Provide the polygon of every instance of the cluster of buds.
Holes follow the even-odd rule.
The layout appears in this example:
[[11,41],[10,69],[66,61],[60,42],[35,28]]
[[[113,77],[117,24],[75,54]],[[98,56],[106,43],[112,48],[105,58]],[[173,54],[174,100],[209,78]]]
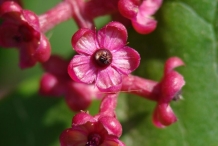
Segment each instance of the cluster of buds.
[[[170,101],[181,99],[181,90],[185,83],[183,76],[173,69],[184,64],[179,57],[171,57],[166,61],[162,80],[158,82],[130,74],[140,66],[140,54],[135,50],[127,45],[128,32],[125,25],[132,25],[135,30],[141,34],[147,34],[152,32],[157,26],[157,21],[152,17],[162,4],[162,0],[90,0],[86,1],[80,0],[65,0],[61,2],[55,7],[41,15],[36,15],[33,11],[23,9],[19,0],[2,0],[0,3],[0,18],[3,20],[0,26],[0,46],[6,48],[10,48],[14,47],[18,49],[20,54],[19,66],[23,69],[33,67],[38,61],[45,72],[41,77],[39,93],[46,96],[58,97],[63,96],[67,104],[71,110],[78,112],[73,118],[72,123],[72,127],[63,131],[60,136],[60,142],[61,146],[124,146],[125,144],[118,139],[122,134],[122,127],[116,116],[116,108],[118,96],[120,91],[124,91],[128,93],[137,95],[157,103],[153,113],[153,124],[157,127],[162,128],[170,125],[176,122],[177,118],[170,106]],[[64,59],[58,55],[51,55],[51,48],[49,40],[43,34],[60,23],[73,18],[79,27],[78,31],[72,35],[71,41],[73,49],[77,54],[70,60]],[[104,15],[111,15],[113,20],[98,30],[96,28],[93,19]],[[97,99],[101,101],[99,113],[94,116],[90,115],[87,110],[93,99]]]

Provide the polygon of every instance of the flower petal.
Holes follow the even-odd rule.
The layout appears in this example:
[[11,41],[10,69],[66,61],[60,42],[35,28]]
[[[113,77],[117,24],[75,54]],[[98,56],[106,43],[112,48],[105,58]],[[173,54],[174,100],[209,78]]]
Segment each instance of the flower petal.
[[156,106],[153,113],[152,121],[155,126],[159,128],[164,128],[165,126],[161,123],[159,119],[158,110],[157,106]]
[[146,15],[151,15],[155,14],[155,12],[159,9],[161,5],[163,0],[143,0],[143,1],[139,8],[140,13],[144,13]]
[[40,26],[38,16],[33,12],[29,10],[22,10],[22,16],[25,18],[23,18],[26,22],[30,26],[34,29],[38,31],[40,31]]
[[34,48],[30,45],[29,46],[25,46],[19,49],[20,57],[19,55],[20,60],[19,65],[21,69],[22,69],[34,66],[36,64],[36,60],[33,56],[34,52],[35,52]]
[[102,123],[102,124],[104,128],[105,129],[106,129],[109,135],[113,135],[119,137],[121,136],[122,132],[122,127],[120,123],[116,118],[108,116],[104,116],[99,118],[99,122]]
[[36,50],[34,56],[39,62],[44,62],[48,60],[50,56],[51,52],[51,47],[49,42],[47,38],[42,34],[41,33],[40,41],[39,45]]
[[185,83],[184,79],[182,75],[175,71],[173,71],[171,72],[164,76],[164,77],[161,83],[161,90],[162,96],[159,100],[162,102],[169,102],[180,92],[182,88],[185,84]]
[[178,57],[171,57],[166,61],[164,69],[164,73],[165,75],[171,72],[174,68],[184,65],[184,62]]
[[20,17],[22,9],[16,2],[12,1],[6,1],[0,5],[0,17],[5,19],[15,21],[15,20],[20,21]]
[[118,22],[110,22],[110,23],[98,31],[98,40],[100,48],[105,49],[107,49],[111,51],[116,50],[121,48],[126,44],[127,38],[127,31],[125,27],[125,26]]
[[134,18],[137,14],[139,6],[140,3],[138,1],[134,0],[119,0],[118,5],[119,10],[121,14],[125,17],[130,19]]
[[160,122],[165,126],[168,126],[176,122],[177,120],[177,119],[172,109],[169,104],[165,103],[159,103],[157,106],[157,110],[159,117]]
[[127,46],[115,52],[113,52],[113,59],[112,66],[116,68],[118,70],[124,74],[126,74],[126,75],[130,73],[138,67],[140,63],[140,56],[138,52],[131,48]]
[[80,54],[88,55],[92,55],[95,51],[98,47],[99,48],[97,43],[96,41],[95,32],[92,30],[84,28],[83,28],[79,30],[73,35],[71,42],[74,49],[74,50]]
[[157,21],[155,20],[151,17],[147,15],[145,16],[139,13],[138,13],[137,17],[134,19],[132,19],[132,24],[134,28],[138,33],[142,34],[146,34],[150,33],[155,30],[155,29],[157,25]]
[[70,128],[68,129],[67,129],[61,133],[60,138],[60,140],[61,146],[84,146],[86,143],[87,139],[87,135],[86,135],[82,132],[78,130]]
[[71,61],[68,67],[68,72],[71,78],[76,81],[85,83],[90,84],[94,82],[96,78],[96,74],[97,70],[96,69],[90,60],[91,57],[90,56],[80,55],[75,55],[73,59]]
[[110,66],[105,69],[99,71],[96,81],[96,85],[99,89],[100,91],[113,92],[119,91],[121,88],[122,78],[118,71]]
[[102,144],[99,146],[125,146],[125,144],[116,137],[114,136],[107,136],[104,140]]
[[78,113],[73,117],[72,122],[72,127],[75,126],[82,125],[88,122],[94,122],[92,123],[96,122],[96,119],[92,118],[94,117],[92,116],[86,112],[80,111],[82,112]]

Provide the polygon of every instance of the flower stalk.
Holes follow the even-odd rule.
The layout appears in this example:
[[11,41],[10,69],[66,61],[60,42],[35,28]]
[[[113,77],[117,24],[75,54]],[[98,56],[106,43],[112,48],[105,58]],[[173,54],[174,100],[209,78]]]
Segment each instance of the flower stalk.
[[57,25],[65,21],[70,19],[72,16],[74,12],[70,5],[67,1],[62,1],[64,2],[61,2],[57,5],[43,14],[38,16],[39,17],[40,27],[41,32],[45,33],[53,28]]

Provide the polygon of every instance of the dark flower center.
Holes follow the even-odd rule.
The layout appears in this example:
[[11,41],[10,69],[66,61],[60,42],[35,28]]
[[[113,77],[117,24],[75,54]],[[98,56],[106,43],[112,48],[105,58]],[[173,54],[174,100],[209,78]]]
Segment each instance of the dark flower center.
[[94,59],[97,65],[101,67],[106,67],[110,65],[112,61],[112,55],[110,51],[106,49],[98,49],[94,54]]
[[20,35],[17,35],[13,36],[13,39],[18,43],[20,43],[22,41],[22,37]]
[[33,28],[30,27],[30,26],[23,24],[24,25],[20,25],[18,29],[18,34],[16,34],[13,38],[17,43],[24,42],[29,42],[33,40],[35,36],[34,37],[34,32]]
[[86,144],[86,146],[98,146],[102,143],[100,135],[96,134],[90,134],[88,138],[88,140]]

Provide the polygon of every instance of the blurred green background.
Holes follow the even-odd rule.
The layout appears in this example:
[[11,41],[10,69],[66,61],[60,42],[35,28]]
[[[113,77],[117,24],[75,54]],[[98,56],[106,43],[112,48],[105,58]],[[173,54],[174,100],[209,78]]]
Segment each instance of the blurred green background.
[[[183,90],[183,94],[184,100],[170,103],[173,109],[179,120],[179,121],[171,126],[164,129],[159,129],[153,126],[151,119],[153,110],[155,106],[153,102],[145,100],[139,97],[124,93],[120,94],[117,110],[117,115],[123,126],[123,133],[121,140],[125,142],[127,146],[206,146],[218,146],[218,141],[217,137],[218,133],[218,112],[218,78],[217,61],[218,11],[218,0],[201,1],[197,0],[165,0],[162,7],[157,13],[158,27],[154,32],[148,35],[142,35],[138,34],[131,28],[128,29],[129,34],[128,45],[138,50],[141,56],[141,64],[134,74],[158,81],[162,76],[164,61],[171,56],[178,56],[182,58],[186,65],[177,69],[185,78],[186,84]],[[10,146],[14,145],[31,146],[59,146],[59,134],[65,129],[71,126],[71,120],[74,114],[66,105],[63,98],[48,98],[40,96],[38,93],[39,80],[43,72],[39,65],[27,70],[20,70],[18,66],[18,51],[14,49],[0,49],[0,146]],[[50,31],[46,35],[50,40],[53,54],[58,54],[67,58],[73,52],[71,47],[70,40],[77,27],[73,20],[69,20]],[[40,14],[51,8],[61,1],[58,0],[47,0],[46,3],[42,0],[24,0],[24,7]],[[109,21],[109,16],[96,19],[97,28],[101,27]],[[91,114],[97,113],[99,103],[95,100],[89,110]]]

